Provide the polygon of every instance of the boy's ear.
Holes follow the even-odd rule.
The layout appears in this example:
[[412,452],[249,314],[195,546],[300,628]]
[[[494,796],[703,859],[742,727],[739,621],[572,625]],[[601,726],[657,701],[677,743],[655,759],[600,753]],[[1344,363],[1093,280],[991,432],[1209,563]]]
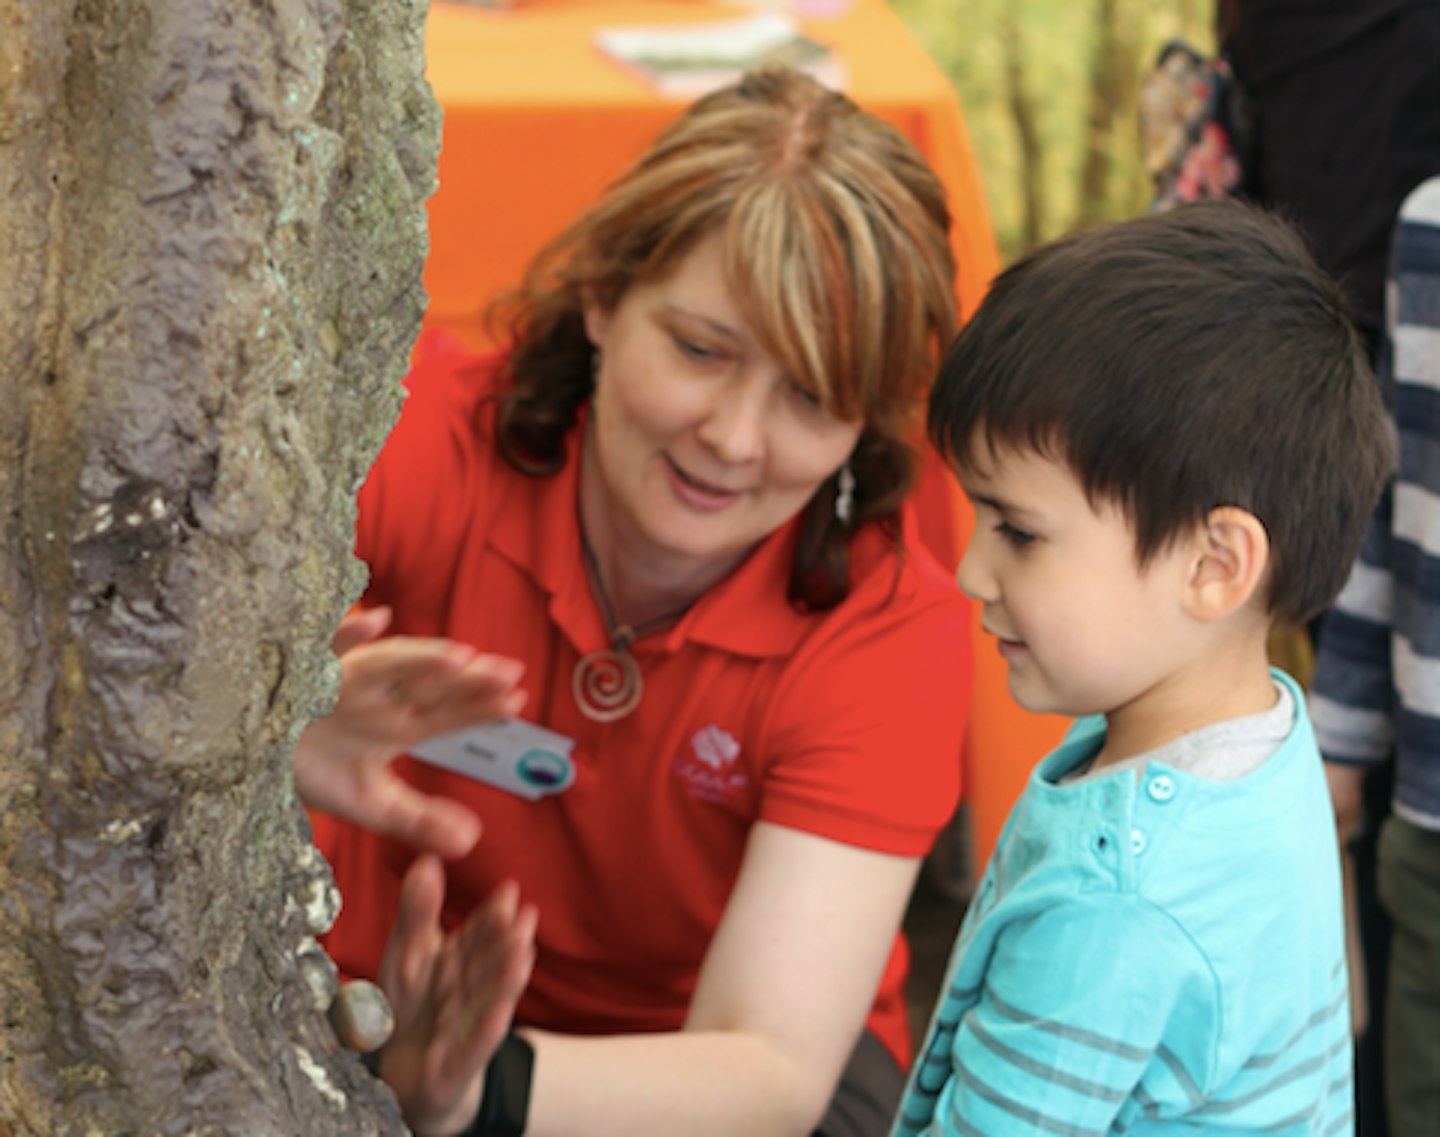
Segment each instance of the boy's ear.
[[1269,557],[1269,540],[1265,528],[1254,514],[1235,506],[1219,506],[1209,511],[1198,529],[1185,596],[1185,609],[1191,616],[1203,622],[1218,620],[1243,607],[1256,592],[1265,576]]

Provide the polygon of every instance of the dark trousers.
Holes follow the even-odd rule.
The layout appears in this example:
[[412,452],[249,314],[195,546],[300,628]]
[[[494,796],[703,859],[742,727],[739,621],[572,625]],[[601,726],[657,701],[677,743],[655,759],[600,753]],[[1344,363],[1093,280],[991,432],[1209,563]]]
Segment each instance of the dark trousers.
[[1369,775],[1363,787],[1364,802],[1362,830],[1351,841],[1357,919],[1366,965],[1365,981],[1370,1014],[1366,1030],[1356,1041],[1355,1066],[1356,1104],[1356,1137],[1389,1137],[1390,1131],[1386,1115],[1382,1058],[1390,949],[1391,921],[1380,902],[1378,891],[1377,855],[1379,833],[1388,814],[1393,785],[1393,766],[1387,763]]
[[1378,878],[1380,899],[1391,919],[1390,956],[1387,962],[1388,990],[1384,1019],[1384,1065],[1385,1103],[1391,1137],[1437,1137],[1440,1133],[1440,832],[1413,825],[1403,817],[1392,814],[1383,825],[1378,846]]
[[813,1137],[885,1137],[898,1108],[905,1081],[905,1074],[878,1038],[867,1030],[861,1036],[842,1075],[841,1081],[827,1111]]

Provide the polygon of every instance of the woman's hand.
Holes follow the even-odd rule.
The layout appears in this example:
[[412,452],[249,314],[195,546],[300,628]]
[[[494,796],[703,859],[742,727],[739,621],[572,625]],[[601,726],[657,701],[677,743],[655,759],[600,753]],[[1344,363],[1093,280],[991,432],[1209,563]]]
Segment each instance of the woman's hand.
[[391,762],[406,750],[432,736],[517,714],[527,697],[517,686],[524,669],[518,661],[476,652],[473,648],[446,639],[397,636],[376,640],[390,622],[390,609],[378,608],[352,613],[342,621],[331,644],[342,664],[341,691],[333,711],[302,732],[293,759],[297,791],[307,805],[449,858],[463,856],[480,836],[480,819],[459,803],[421,793],[392,773]]
[[519,904],[518,886],[507,881],[455,931],[446,934],[439,923],[445,887],[443,868],[437,857],[426,855],[416,860],[402,884],[397,917],[378,976],[395,1015],[395,1029],[382,1054],[380,1073],[398,1099],[407,1122],[417,1135],[456,1133],[475,1118],[483,1091],[486,1066],[504,1038],[520,996],[530,976],[535,956],[536,909]]

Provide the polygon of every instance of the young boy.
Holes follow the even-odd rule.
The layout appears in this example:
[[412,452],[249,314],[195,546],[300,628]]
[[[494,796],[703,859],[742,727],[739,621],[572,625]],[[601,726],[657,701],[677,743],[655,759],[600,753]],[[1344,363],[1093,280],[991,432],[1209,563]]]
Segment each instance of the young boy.
[[1262,212],[1224,202],[1198,204],[1080,233],[1039,251],[1003,274],[951,350],[930,400],[930,435],[956,466],[977,518],[959,577],[1009,664],[1009,689],[1027,709],[1084,717],[1033,773],[1004,830],[960,932],[943,995],[910,1079],[894,1135],[1352,1133],[1350,1040],[1340,878],[1334,823],[1301,689],[1267,663],[1267,635],[1274,622],[1301,623],[1323,609],[1341,587],[1392,460],[1382,400],[1338,291],[1287,226]]

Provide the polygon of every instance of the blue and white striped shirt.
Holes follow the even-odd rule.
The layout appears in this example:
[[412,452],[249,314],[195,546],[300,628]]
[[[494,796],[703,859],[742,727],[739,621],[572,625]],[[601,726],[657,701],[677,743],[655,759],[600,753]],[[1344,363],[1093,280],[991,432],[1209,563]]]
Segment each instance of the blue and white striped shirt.
[[1007,1137],[1261,1133],[1333,1137],[1353,1135],[1352,1057],[1338,849],[1322,766],[1297,685],[1275,672],[1295,701],[1294,724],[1279,749],[1257,768],[1232,782],[1203,779],[1159,760],[1062,784],[1061,778],[1091,757],[1103,741],[1104,719],[1081,719],[1059,748],[1040,764],[1008,821],[960,931],[943,994],[908,1085],[891,1137]]
[[1381,373],[1397,431],[1399,459],[1397,476],[1379,504],[1349,580],[1323,624],[1312,689],[1311,706],[1319,745],[1327,759],[1347,763],[1379,763],[1394,755],[1396,761],[1395,814],[1425,829],[1440,829],[1440,178],[1431,178],[1413,191],[1402,207],[1396,230],[1387,304],[1388,362],[1382,358]]

